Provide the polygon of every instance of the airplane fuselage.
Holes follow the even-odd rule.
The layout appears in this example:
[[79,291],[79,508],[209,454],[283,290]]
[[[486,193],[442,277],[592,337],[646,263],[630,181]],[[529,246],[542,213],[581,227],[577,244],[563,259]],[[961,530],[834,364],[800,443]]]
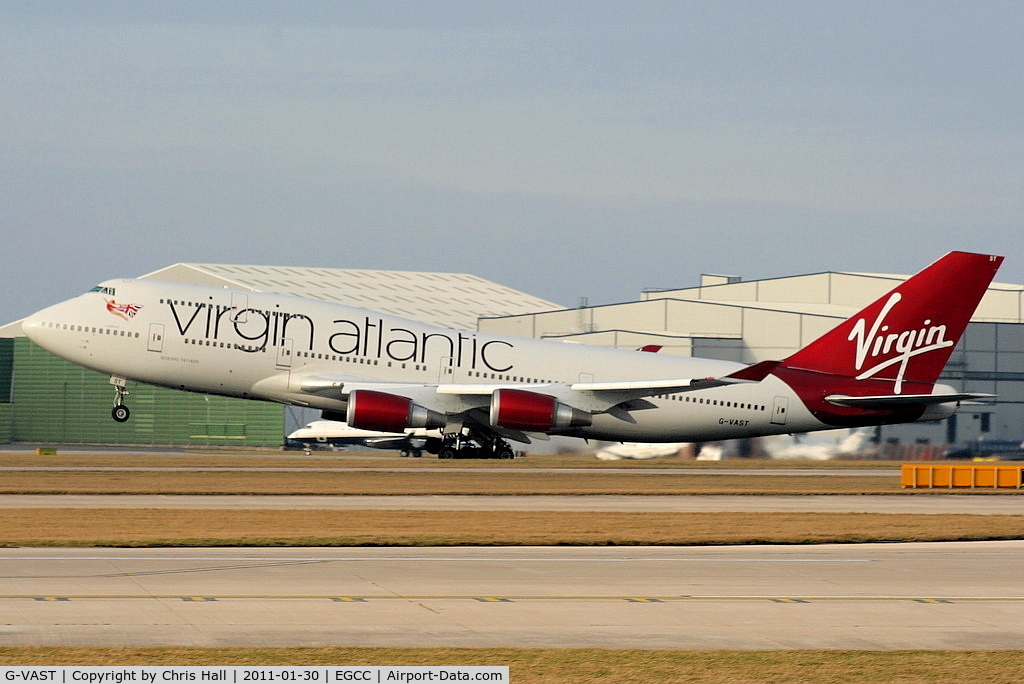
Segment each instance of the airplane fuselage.
[[[40,311],[24,323],[25,332],[43,347],[78,364],[105,373],[155,385],[189,391],[278,402],[342,413],[347,405],[335,382],[316,383],[319,378],[344,378],[346,382],[402,383],[395,391],[414,398],[441,385],[524,386],[536,391],[579,382],[610,382],[717,377],[745,368],[737,363],[444,329],[389,315],[328,302],[290,296],[147,280],[110,280],[79,297]],[[632,411],[633,423],[607,413],[594,413],[591,425],[552,430],[558,434],[617,441],[701,441],[832,428],[811,414],[795,390],[771,374],[759,382],[648,396],[651,408]]]

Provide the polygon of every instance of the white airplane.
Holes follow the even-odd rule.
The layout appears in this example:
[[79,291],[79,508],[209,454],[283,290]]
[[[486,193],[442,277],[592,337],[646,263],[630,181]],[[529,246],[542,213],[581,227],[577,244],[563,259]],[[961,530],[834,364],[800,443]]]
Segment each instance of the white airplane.
[[317,300],[272,294],[139,279],[110,280],[75,298],[37,312],[22,322],[27,337],[56,355],[110,376],[115,389],[113,419],[124,422],[130,415],[124,400],[127,380],[202,393],[257,399],[320,409],[324,419],[340,420],[361,429],[400,433],[409,428],[440,428],[445,436],[440,457],[456,457],[463,448],[507,459],[512,452],[507,440],[524,442],[554,434],[610,441],[701,442],[844,427],[937,420],[953,415],[960,401],[992,396],[964,393],[935,382],[1002,261],[1001,257],[953,251],[787,359],[746,364],[444,329],[380,313]]
[[[846,457],[856,457],[865,451],[864,444],[871,435],[866,429],[850,430],[841,429],[834,431],[823,431],[812,433],[813,437],[800,433],[781,435],[772,435],[761,438],[761,445],[768,458],[776,460],[827,460]],[[690,443],[617,443],[598,450],[595,455],[597,459],[606,461],[623,460],[648,460],[679,455],[685,448],[695,446]],[[722,460],[727,451],[718,444],[702,444],[695,458],[699,460]]]
[[673,442],[659,443],[623,442],[610,445],[600,449],[594,455],[599,460],[607,461],[628,460],[649,460],[678,455],[682,450],[690,446],[690,443],[681,443]]
[[764,441],[764,448],[770,458],[777,460],[810,460],[821,461],[842,458],[856,457],[870,451],[877,451],[869,445],[864,446],[872,434],[866,428],[826,437],[827,433],[817,433],[819,439],[809,438],[805,435],[799,434],[767,437]]
[[413,456],[419,458],[424,450],[435,454],[439,451],[442,436],[439,430],[410,429],[403,432],[384,432],[354,428],[340,421],[321,420],[312,422],[287,435],[287,439],[307,444],[327,444],[335,446],[357,445],[377,449],[400,450],[403,457]]

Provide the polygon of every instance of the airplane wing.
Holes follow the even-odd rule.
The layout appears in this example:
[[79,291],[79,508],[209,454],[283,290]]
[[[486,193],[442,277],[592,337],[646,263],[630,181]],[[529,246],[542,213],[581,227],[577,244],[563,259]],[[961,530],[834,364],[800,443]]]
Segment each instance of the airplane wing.
[[769,375],[781,362],[775,361],[765,361],[742,369],[733,373],[719,377],[609,382],[592,382],[570,383],[570,388],[575,391],[586,392],[605,392],[633,394],[638,397],[700,390],[733,384],[759,382]]
[[769,375],[781,362],[766,360],[721,377],[660,379],[656,380],[559,383],[460,383],[420,384],[373,381],[348,376],[319,374],[306,377],[299,382],[303,392],[346,399],[352,392],[359,390],[402,396],[421,404],[438,413],[448,415],[463,415],[475,409],[485,409],[489,407],[496,392],[509,390],[550,396],[572,408],[588,413],[609,413],[627,422],[636,422],[629,415],[629,411],[646,409],[655,407],[644,397],[700,390],[732,384],[759,382]]
[[411,445],[417,448],[422,448],[423,444],[427,441],[427,437],[417,438],[410,435],[401,437],[391,437],[369,438],[363,440],[365,445],[372,448],[385,449],[400,449],[407,445]]

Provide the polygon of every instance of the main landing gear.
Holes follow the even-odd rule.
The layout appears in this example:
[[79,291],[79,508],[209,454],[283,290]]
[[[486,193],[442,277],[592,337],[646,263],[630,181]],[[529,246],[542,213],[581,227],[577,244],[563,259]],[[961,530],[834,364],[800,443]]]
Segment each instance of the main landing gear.
[[115,389],[115,394],[114,405],[111,411],[111,415],[114,421],[121,423],[126,422],[130,417],[130,411],[124,403],[124,397],[129,394],[125,387],[125,379],[112,376],[110,381]]
[[514,452],[509,443],[494,433],[471,430],[467,436],[461,433],[449,433],[444,435],[438,455],[438,459],[514,459]]

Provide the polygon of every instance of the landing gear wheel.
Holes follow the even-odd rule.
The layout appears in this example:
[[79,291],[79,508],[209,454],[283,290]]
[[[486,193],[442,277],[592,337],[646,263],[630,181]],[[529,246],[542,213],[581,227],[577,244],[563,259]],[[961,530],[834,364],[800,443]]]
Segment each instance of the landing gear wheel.
[[129,393],[125,387],[125,379],[115,376],[111,376],[111,382],[114,386],[115,394],[114,404],[111,413],[113,419],[119,423],[124,423],[130,418],[130,410],[124,405],[124,399]]
[[456,458],[458,454],[457,450],[451,447],[443,447],[439,453],[438,458],[444,460],[452,459]]

